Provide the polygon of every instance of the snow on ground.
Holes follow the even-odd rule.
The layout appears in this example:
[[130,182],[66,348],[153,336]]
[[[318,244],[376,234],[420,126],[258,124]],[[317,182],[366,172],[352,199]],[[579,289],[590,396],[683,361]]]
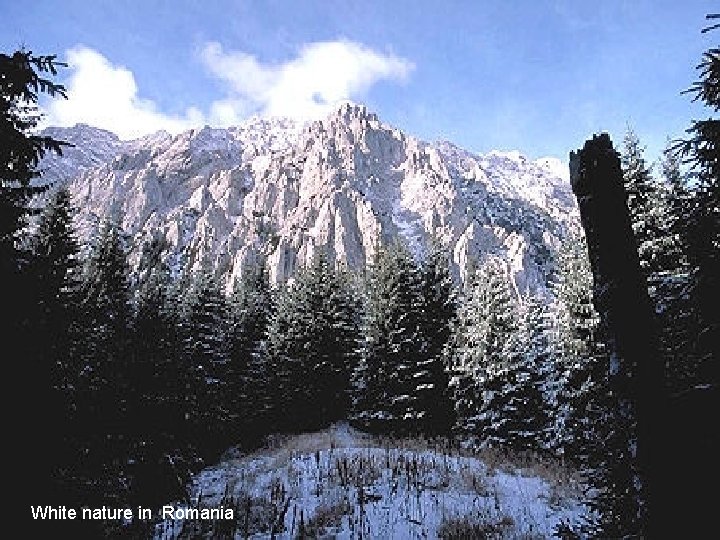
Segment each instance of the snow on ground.
[[322,432],[275,440],[266,450],[248,456],[229,458],[200,472],[190,486],[191,508],[234,508],[234,521],[215,522],[167,521],[158,526],[156,538],[188,538],[221,531],[237,538],[296,538],[300,537],[405,539],[424,538],[552,538],[554,527],[562,521],[576,525],[587,510],[578,502],[579,489],[572,477],[557,466],[509,466],[506,461],[488,453],[480,456],[419,440],[385,441],[368,436],[345,425],[338,425]]

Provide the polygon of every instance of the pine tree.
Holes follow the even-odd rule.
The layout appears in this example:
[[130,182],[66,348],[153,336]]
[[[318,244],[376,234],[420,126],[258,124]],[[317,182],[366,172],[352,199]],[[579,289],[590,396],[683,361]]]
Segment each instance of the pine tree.
[[225,443],[224,434],[231,419],[227,402],[227,372],[230,360],[228,303],[209,261],[204,261],[200,269],[192,274],[189,289],[183,298],[181,326],[183,345],[183,360],[180,368],[183,372],[184,401],[182,408],[190,438],[209,452],[217,450]]
[[[720,328],[720,310],[715,299],[720,295],[718,276],[720,272],[720,181],[720,119],[712,117],[705,120],[695,120],[687,131],[689,138],[679,144],[679,150],[691,168],[693,184],[684,217],[687,252],[692,274],[690,294],[695,305],[700,327],[697,338],[700,361],[697,386],[704,385],[714,389],[718,388],[718,359],[719,353],[716,337]],[[709,110],[711,115],[720,111],[720,48],[714,47],[704,53],[701,62],[698,66],[699,78],[687,92],[694,94],[694,100],[703,103]],[[707,15],[709,20],[720,19],[720,14]],[[714,24],[703,31],[717,30],[720,25]]]
[[15,320],[19,325],[25,315],[18,311],[24,304],[20,288],[23,266],[28,260],[28,255],[18,244],[18,234],[27,224],[27,219],[34,212],[30,205],[32,198],[49,187],[33,180],[39,177],[38,163],[47,152],[62,153],[62,147],[68,144],[49,137],[32,133],[41,118],[37,105],[40,92],[53,97],[65,97],[65,88],[44,77],[45,73],[57,75],[56,67],[65,65],[56,61],[54,56],[34,56],[31,51],[19,50],[11,56],[0,54],[0,285],[3,299],[14,308],[5,315],[16,315]]
[[645,193],[645,204],[641,210],[630,205],[632,222],[638,244],[638,252],[648,285],[648,289],[658,324],[661,352],[670,371],[666,375],[667,384],[674,389],[686,387],[699,371],[700,361],[695,337],[691,329],[699,324],[697,310],[693,310],[688,291],[692,290],[692,270],[688,256],[689,246],[696,241],[687,226],[692,198],[688,182],[681,170],[681,159],[675,148],[669,144],[660,162],[661,177],[659,181],[649,180],[649,170],[644,174],[642,154],[636,135],[630,133],[627,138],[623,163],[629,201],[633,200],[634,192],[639,190]]
[[454,376],[452,383],[457,416],[456,429],[461,433],[481,438],[493,430],[493,425],[500,421],[500,413],[491,407],[494,394],[501,390],[508,369],[510,339],[517,327],[517,307],[505,274],[495,261],[489,260],[475,270],[467,287],[466,297],[458,312],[458,318],[453,337],[452,367]]
[[666,222],[665,210],[660,191],[653,178],[651,167],[647,165],[644,156],[645,149],[641,145],[639,138],[632,128],[628,128],[623,141],[623,149],[621,157],[621,164],[623,172],[623,179],[627,195],[627,202],[642,267],[646,274],[657,271],[662,263],[662,244]]
[[117,218],[106,218],[101,224],[98,236],[94,240],[84,269],[81,289],[83,318],[81,322],[84,328],[81,369],[86,378],[86,386],[95,413],[111,424],[125,423],[127,419],[127,394],[129,367],[132,362],[130,355],[131,310],[130,275],[125,238]]
[[592,292],[592,275],[588,258],[585,237],[579,232],[571,234],[563,243],[559,252],[556,277],[552,284],[554,299],[551,309],[554,325],[554,355],[556,359],[554,398],[557,410],[553,447],[571,462],[586,463],[595,450],[596,440],[594,434],[599,412],[596,404],[605,390],[605,375],[603,371],[606,367],[598,334],[600,319],[593,305]]
[[363,325],[364,342],[361,362],[355,374],[355,420],[361,424],[378,431],[417,432],[423,430],[423,419],[426,413],[422,395],[429,388],[418,388],[416,375],[426,373],[427,367],[417,364],[427,358],[428,345],[423,332],[422,312],[424,301],[422,293],[420,271],[417,264],[405,246],[397,243],[387,247],[378,247],[366,280],[366,295],[365,318]]
[[230,351],[231,363],[230,398],[232,405],[232,414],[239,429],[238,436],[253,440],[268,431],[272,403],[269,388],[271,376],[267,353],[267,336],[269,323],[275,308],[267,271],[263,265],[244,267],[240,279],[236,282],[230,304],[231,308]]
[[[74,321],[78,318],[79,286],[79,248],[74,229],[73,220],[74,210],[71,203],[69,191],[62,188],[53,193],[46,204],[34,234],[30,241],[33,258],[32,273],[35,277],[38,312],[38,324],[44,337],[43,341],[46,347],[43,353],[51,378],[50,385],[54,390],[63,394],[65,399],[70,399],[68,393],[73,385],[75,366],[71,364],[76,328]],[[69,414],[67,403],[62,410]]]
[[132,314],[129,272],[124,236],[116,219],[108,218],[101,223],[99,233],[94,237],[83,267],[80,288],[80,307],[77,323],[79,332],[75,333],[77,377],[74,396],[76,408],[72,441],[76,446],[75,481],[89,497],[95,497],[108,502],[121,500],[127,493],[126,475],[123,470],[132,445],[133,421],[133,398],[129,385],[129,373],[133,362],[132,349]]
[[685,230],[683,221],[689,198],[689,191],[687,185],[687,177],[682,170],[681,159],[669,140],[661,156],[660,163],[662,183],[660,187],[660,196],[664,211],[664,217],[662,257],[658,270],[662,272],[679,273],[687,270],[687,240],[684,236]]
[[76,458],[71,437],[75,430],[77,399],[76,390],[78,375],[75,341],[80,337],[78,325],[79,305],[78,247],[73,225],[73,210],[67,190],[59,189],[49,198],[30,242],[33,257],[30,273],[35,279],[36,316],[34,325],[38,333],[37,338],[41,345],[42,370],[35,374],[35,381],[40,383],[34,393],[35,399],[46,407],[43,417],[47,423],[43,430],[43,442],[54,450],[43,459],[51,469],[51,477],[58,484],[67,484],[70,474],[68,465]]
[[170,305],[170,291],[172,280],[169,267],[163,257],[168,242],[162,237],[157,236],[144,243],[137,271],[138,276],[135,296],[134,347],[134,361],[129,375],[131,391],[136,395],[135,404],[140,409],[136,415],[136,424],[152,429],[152,426],[165,425],[172,420],[171,408],[177,405],[177,399],[172,399],[174,378],[173,373],[177,362],[176,348],[178,344],[177,333],[177,323]]
[[66,495],[54,493],[56,487],[50,484],[55,472],[45,453],[48,433],[56,429],[53,414],[48,414],[48,402],[44,399],[53,383],[43,352],[47,349],[45,337],[37,323],[37,301],[33,272],[28,272],[31,255],[21,244],[20,235],[34,211],[31,205],[32,198],[47,187],[39,179],[38,163],[47,152],[60,153],[65,143],[36,133],[35,129],[41,117],[37,105],[40,93],[55,97],[65,97],[64,87],[51,81],[61,63],[52,56],[34,56],[31,51],[19,50],[12,55],[0,54],[0,295],[3,305],[0,315],[6,370],[4,374],[5,380],[22,384],[24,389],[20,398],[13,398],[12,407],[21,413],[11,415],[8,433],[25,432],[20,443],[11,445],[11,457],[7,460],[26,472],[20,494],[12,498],[19,503],[17,515],[23,515],[29,504],[59,503]]
[[688,257],[689,232],[686,226],[686,217],[691,199],[691,191],[688,177],[682,170],[681,157],[669,141],[661,159],[662,181],[662,197],[665,210],[665,221],[662,256],[658,270],[649,277],[651,297],[654,302],[658,321],[660,348],[666,367],[666,383],[671,394],[683,391],[693,385],[697,375],[700,355],[697,349],[696,330],[699,325],[698,313],[688,292],[692,290],[692,278],[693,270]]
[[[708,421],[706,412],[716,406],[719,381],[718,357],[720,353],[717,337],[720,327],[717,299],[720,294],[718,279],[720,272],[720,122],[716,115],[720,109],[720,49],[716,46],[705,52],[698,67],[699,79],[687,92],[708,108],[708,119],[693,121],[687,132],[688,140],[680,141],[670,154],[670,158],[682,158],[689,167],[689,181],[674,192],[676,196],[672,202],[675,231],[681,240],[684,255],[679,266],[664,282],[665,287],[659,291],[663,351],[670,363],[668,378],[671,392],[666,409],[662,411],[662,429],[658,429],[656,440],[663,442],[658,449],[661,478],[657,478],[651,526],[669,536],[701,536],[712,525],[714,508],[713,500],[700,492],[702,479],[720,452],[717,422]],[[718,31],[720,25],[716,22],[702,32]],[[720,14],[707,15],[708,20],[720,21]]]
[[135,273],[135,316],[132,335],[132,353],[128,376],[128,392],[129,416],[132,428],[128,438],[127,458],[133,465],[124,472],[129,478],[128,504],[155,508],[172,497],[185,496],[180,478],[185,478],[185,471],[173,465],[178,456],[188,453],[188,440],[181,440],[185,421],[183,413],[185,375],[182,369],[181,343],[178,328],[179,323],[171,294],[173,285],[170,269],[165,259],[168,244],[164,236],[156,235],[142,245],[139,263]]
[[295,276],[294,282],[280,294],[277,309],[270,322],[268,344],[274,375],[275,405],[275,419],[283,430],[291,430],[316,428],[346,417],[350,399],[350,374],[355,361],[357,346],[358,307],[344,277],[332,268],[325,254],[319,252],[308,267],[300,269]]
[[354,277],[343,267],[334,270],[334,280],[326,280],[329,294],[328,309],[330,315],[326,341],[329,344],[335,343],[336,352],[329,364],[328,376],[322,394],[324,401],[321,407],[324,423],[348,418],[352,403],[352,374],[359,362],[361,307],[360,295]]
[[418,358],[418,371],[416,375],[416,390],[418,397],[418,406],[422,413],[423,432],[431,434],[447,433],[453,425],[453,414],[451,398],[448,387],[449,381],[445,350],[448,346],[457,309],[457,295],[450,271],[449,261],[438,240],[434,238],[430,243],[429,250],[420,268],[420,289],[423,302],[422,306],[421,331],[427,345],[423,358]]
[[550,408],[546,398],[546,387],[549,381],[552,356],[550,345],[550,333],[547,328],[546,314],[538,298],[529,297],[522,309],[519,324],[511,339],[508,363],[490,383],[495,386],[483,408],[495,418],[485,427],[484,436],[487,445],[526,451],[541,451],[547,446],[550,418]]

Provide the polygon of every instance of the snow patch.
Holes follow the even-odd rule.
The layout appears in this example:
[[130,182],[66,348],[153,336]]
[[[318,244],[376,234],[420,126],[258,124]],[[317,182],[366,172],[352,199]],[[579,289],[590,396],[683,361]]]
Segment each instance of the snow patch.
[[[587,512],[570,486],[557,484],[519,469],[499,470],[490,466],[477,456],[450,451],[416,441],[398,441],[396,446],[372,438],[344,424],[322,432],[289,438],[261,453],[225,461],[200,472],[190,486],[192,505],[211,508],[236,502],[239,537],[246,533],[253,538],[271,538],[271,520],[276,519],[276,538],[296,538],[301,532],[340,538],[437,538],[442,525],[457,520],[503,528],[503,537],[550,537],[559,522],[577,524]],[[166,521],[158,527],[156,538],[180,538],[183,523]]]

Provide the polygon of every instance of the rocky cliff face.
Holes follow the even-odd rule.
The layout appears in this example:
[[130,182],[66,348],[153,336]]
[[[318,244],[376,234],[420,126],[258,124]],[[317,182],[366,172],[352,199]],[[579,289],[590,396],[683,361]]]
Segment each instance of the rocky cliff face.
[[79,223],[85,234],[108,212],[120,212],[125,229],[131,236],[135,256],[144,239],[161,232],[170,243],[174,262],[196,264],[209,257],[231,284],[244,265],[265,261],[275,281],[286,280],[319,249],[326,249],[333,259],[356,269],[371,261],[377,242],[401,237],[419,257],[433,235],[450,252],[456,274],[464,279],[469,263],[490,257],[500,260],[519,293],[544,287],[551,257],[567,227],[577,222],[577,211],[561,162],[551,159],[529,161],[517,153],[472,154],[449,143],[428,144],[383,123],[363,106],[347,103],[325,119],[303,125],[280,119],[253,119],[240,126],[227,129],[202,128],[172,136],[163,131],[134,141],[121,141],[109,132],[82,125],[71,128],[51,128],[51,135],[77,144],[62,157],[51,157],[44,164],[47,178],[67,183],[80,210]]

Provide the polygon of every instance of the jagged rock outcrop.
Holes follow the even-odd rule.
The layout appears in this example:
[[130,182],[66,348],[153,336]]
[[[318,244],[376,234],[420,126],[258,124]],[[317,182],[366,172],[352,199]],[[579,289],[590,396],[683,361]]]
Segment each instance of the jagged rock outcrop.
[[275,281],[290,278],[296,268],[310,260],[316,249],[327,249],[331,258],[356,269],[370,261],[377,243],[400,235],[420,257],[431,235],[436,236],[452,255],[455,273],[463,278],[470,263],[490,256],[502,260],[518,292],[543,287],[548,276],[550,257],[567,227],[577,223],[577,211],[560,161],[549,159],[529,161],[516,152],[476,155],[445,142],[430,145],[385,124],[363,106],[347,103],[324,119],[302,125],[284,119],[253,119],[240,126],[227,129],[193,129],[173,137],[163,131],[134,141],[121,141],[110,133],[85,126],[57,129],[52,135],[77,144],[62,157],[44,163],[48,178],[67,182],[80,212],[81,229],[87,233],[109,211],[120,211],[135,250],[154,230],[164,233],[171,245],[173,261],[194,264],[208,256],[231,283],[245,265],[264,259]]

